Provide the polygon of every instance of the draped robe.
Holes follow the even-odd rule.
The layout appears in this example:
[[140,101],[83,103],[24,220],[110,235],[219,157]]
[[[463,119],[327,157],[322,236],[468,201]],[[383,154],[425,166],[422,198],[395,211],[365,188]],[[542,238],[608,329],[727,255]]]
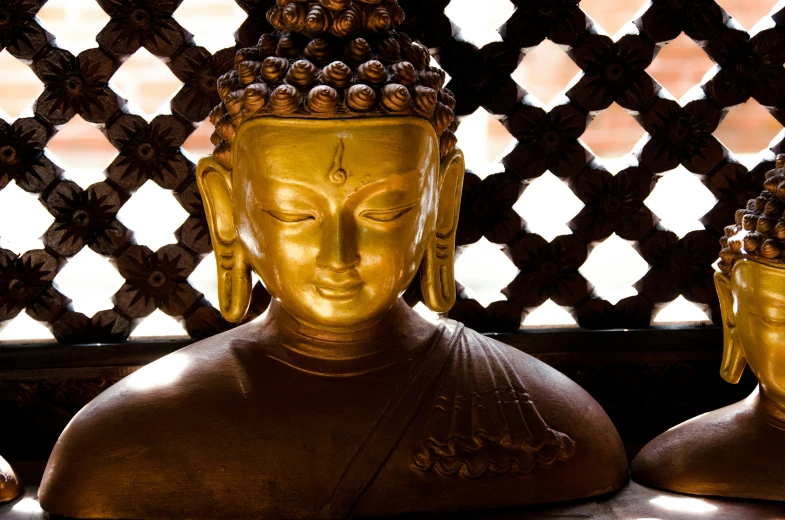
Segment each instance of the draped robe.
[[534,358],[446,319],[438,325],[426,322],[401,303],[378,326],[352,335],[351,341],[300,326],[276,304],[263,320],[199,342],[141,369],[103,393],[76,416],[60,438],[48,464],[39,495],[44,510],[70,517],[115,518],[330,518],[495,508],[588,497],[618,489],[627,478],[627,464],[620,438],[601,408],[580,387]]

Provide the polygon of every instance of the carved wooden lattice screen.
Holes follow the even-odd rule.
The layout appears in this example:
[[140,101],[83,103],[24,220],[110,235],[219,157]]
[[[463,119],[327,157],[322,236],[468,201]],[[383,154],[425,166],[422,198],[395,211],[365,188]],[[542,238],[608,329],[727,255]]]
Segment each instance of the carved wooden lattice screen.
[[[404,30],[431,48],[438,63],[449,73],[460,117],[483,109],[499,119],[518,144],[503,161],[505,171],[482,179],[467,173],[459,230],[459,247],[485,239],[504,246],[519,273],[503,292],[508,299],[484,306],[472,299],[461,298],[449,315],[481,331],[517,331],[524,315],[548,299],[571,310],[580,326],[591,328],[648,327],[657,306],[681,296],[708,309],[715,321],[719,314],[711,278],[722,229],[733,221],[734,212],[760,191],[762,179],[782,145],[777,143],[751,171],[739,164],[713,134],[729,109],[753,98],[783,123],[780,90],[785,88],[785,10],[770,16],[751,37],[712,0],[655,0],[617,41],[598,33],[576,0],[511,0],[517,9],[500,31],[503,40],[479,48],[464,40],[444,12],[450,0],[399,0],[407,14]],[[11,182],[36,195],[55,220],[42,239],[46,249],[16,253],[0,248],[0,327],[23,311],[35,319],[50,324],[55,338],[62,342],[105,342],[126,340],[137,322],[157,309],[182,320],[191,337],[203,337],[229,328],[215,308],[188,282],[188,276],[211,249],[201,202],[194,180],[194,165],[179,148],[217,102],[216,79],[233,65],[235,47],[212,54],[194,43],[189,33],[172,16],[180,0],[95,0],[112,19],[96,38],[97,47],[75,55],[59,47],[34,17],[46,0],[4,0],[0,7],[0,47],[29,65],[45,87],[35,106],[35,116],[0,123],[0,190]],[[171,113],[149,121],[130,113],[125,101],[107,85],[124,60],[143,47],[163,60],[183,85],[171,102]],[[44,150],[59,128],[77,115],[98,126],[120,154],[105,171],[106,179],[85,189],[65,178]],[[702,220],[705,228],[680,237],[664,228],[644,202],[661,174],[681,164],[697,175],[719,201]],[[111,258],[125,281],[113,299],[114,307],[89,317],[72,309],[53,281],[66,263],[85,247]],[[135,243],[133,232],[115,218],[120,209],[148,179],[171,191],[189,215],[176,234],[177,242],[154,251]],[[580,271],[593,245],[614,234],[634,244],[651,269],[635,286],[639,293],[613,304],[598,297]],[[568,54],[584,73],[566,93],[567,101],[548,110],[535,106],[511,76],[523,57],[546,39],[569,49]],[[719,66],[714,74],[683,107],[669,97],[646,71],[660,48],[683,32],[698,43]],[[547,171],[562,179],[585,206],[569,224],[572,233],[549,241],[530,231],[513,207],[529,183]],[[595,116],[615,103],[632,113],[650,138],[636,153],[637,164],[612,176],[579,140]],[[237,48],[255,45],[262,32],[271,30],[263,15],[274,0],[237,0],[249,17],[236,34]],[[261,285],[255,287],[252,314],[262,313],[270,299]]]

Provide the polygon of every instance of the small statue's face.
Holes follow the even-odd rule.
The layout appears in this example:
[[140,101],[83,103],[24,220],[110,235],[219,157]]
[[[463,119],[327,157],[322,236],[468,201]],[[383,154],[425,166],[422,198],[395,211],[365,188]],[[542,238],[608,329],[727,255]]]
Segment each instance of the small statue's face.
[[248,252],[249,261],[272,295],[298,320],[311,325],[334,330],[355,329],[374,322],[390,309],[412,280],[421,263],[427,241],[434,229],[440,164],[437,137],[428,123],[417,118],[387,118],[359,120],[315,120],[262,118],[243,124],[235,138],[232,179],[234,224],[240,241]]
[[729,316],[724,316],[726,335],[731,331],[737,344],[730,348],[739,349],[741,354],[769,395],[785,402],[785,270],[749,260],[741,260],[735,263],[730,280],[730,294],[718,285],[719,292],[723,305],[723,312],[730,311]]

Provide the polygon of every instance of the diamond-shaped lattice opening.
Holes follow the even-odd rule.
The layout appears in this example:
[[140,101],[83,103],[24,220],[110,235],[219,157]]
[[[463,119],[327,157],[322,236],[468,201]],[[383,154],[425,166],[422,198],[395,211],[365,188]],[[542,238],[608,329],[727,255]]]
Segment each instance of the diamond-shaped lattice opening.
[[94,183],[105,179],[103,171],[117,155],[117,151],[99,129],[77,115],[63,127],[59,131],[47,145],[47,150],[51,155],[52,160],[65,170],[64,176],[72,180],[84,188]]
[[87,1],[61,0],[49,0],[38,13],[38,17],[49,31],[56,36],[56,46],[67,49],[75,55],[87,49],[97,47],[95,39],[97,35],[109,21],[110,17],[100,8],[97,2]]
[[679,296],[678,298],[662,307],[657,313],[652,322],[655,324],[678,323],[705,323],[710,321],[706,313],[699,307],[695,304],[686,300],[683,296]]
[[418,302],[412,309],[419,314],[423,318],[429,321],[434,322],[438,322],[440,318],[439,314],[431,310],[422,302]]
[[573,62],[561,47],[546,39],[534,49],[527,53],[512,75],[514,80],[528,92],[534,96],[545,105],[549,104],[560,94],[565,91],[580,72],[580,68]]
[[190,32],[195,36],[196,44],[204,47],[214,53],[219,50],[235,46],[234,33],[242,24],[247,16],[234,0],[213,0],[209,2],[194,0],[186,0],[175,12],[175,18]]
[[188,282],[196,289],[203,294],[205,297],[214,307],[219,308],[217,277],[217,267],[214,254],[209,254],[201,261],[188,278]]
[[515,145],[516,141],[500,122],[483,109],[479,109],[472,115],[463,118],[457,132],[458,143],[465,156],[467,168],[482,178],[492,174],[504,171],[501,160],[511,149]]
[[581,137],[582,141],[599,157],[604,160],[612,160],[629,154],[640,140],[646,133],[637,121],[623,108],[614,102],[609,108],[595,117]]
[[581,9],[598,25],[606,32],[611,35],[615,35],[620,30],[631,21],[647,2],[644,0],[583,0],[580,5]]
[[682,237],[691,231],[704,228],[699,219],[713,208],[717,201],[707,187],[702,184],[698,176],[687,171],[682,165],[664,174],[644,203],[662,220],[662,225]]
[[751,99],[744,104],[732,109],[718,127],[714,134],[722,143],[737,155],[756,154],[762,150],[768,149],[771,143],[783,127],[769,112],[753,99]]
[[486,308],[491,302],[507,300],[505,296],[501,294],[501,290],[513,280],[519,271],[508,257],[501,250],[502,246],[491,243],[483,237],[479,242],[463,249],[455,264],[455,276],[457,281],[465,287],[467,297],[475,299]]
[[110,263],[107,259],[87,248],[83,248],[79,253],[69,260],[65,266],[55,277],[54,282],[60,291],[72,300],[74,310],[92,316],[99,311],[112,308],[113,304],[111,300],[112,295],[123,285],[124,279]]
[[18,254],[30,250],[43,248],[43,244],[40,238],[54,221],[54,217],[49,213],[39,201],[37,196],[22,190],[13,181],[0,191],[0,247],[10,250]]
[[53,335],[44,323],[38,322],[23,312],[6,324],[0,324],[0,343],[7,341],[26,341],[26,342],[38,340],[54,340]]
[[776,0],[718,0],[718,3],[740,24],[747,29],[751,29],[763,18],[770,14],[772,9],[776,5]]
[[445,80],[444,83],[445,85],[449,83],[451,79],[451,77],[441,66],[433,56],[431,56],[429,63],[430,66],[433,67],[440,69],[444,72],[445,76]]
[[210,140],[210,137],[214,131],[214,126],[207,119],[189,136],[183,144],[182,148],[190,159],[195,162],[204,157],[213,153],[214,147]]
[[161,310],[157,309],[143,320],[133,331],[130,336],[130,339],[148,338],[157,337],[185,337],[187,334],[183,326],[174,318],[164,313]]
[[0,53],[0,78],[2,78],[2,89],[0,89],[0,117],[9,121],[21,116],[32,115],[32,104],[44,90],[44,86],[28,66],[12,56],[5,50]]
[[558,235],[572,234],[566,224],[585,206],[562,181],[548,171],[527,186],[522,195],[513,208],[526,222],[527,230],[540,235],[550,242]]
[[707,56],[706,52],[684,33],[683,33],[674,40],[662,48],[650,66],[647,70],[674,98],[679,99],[693,87],[702,83],[703,77],[711,70],[714,65],[713,61]]
[[480,9],[476,0],[452,0],[445,10],[445,14],[457,25],[461,28],[462,37],[480,47],[492,41],[499,41],[502,39],[496,30],[508,20],[514,11],[514,5],[508,0],[483,0]]
[[597,295],[613,304],[624,298],[636,295],[637,291],[631,286],[645,275],[649,268],[648,264],[632,246],[632,242],[626,241],[614,234],[593,249],[585,263],[579,268],[579,272],[594,286]]
[[549,299],[543,304],[531,312],[523,319],[522,328],[545,327],[554,327],[577,326],[576,321],[569,312]]
[[135,232],[137,243],[145,245],[154,251],[165,245],[175,243],[174,233],[182,224],[188,215],[173,196],[172,190],[166,190],[160,187],[152,181],[147,181],[130,199],[121,209],[117,216],[120,221]]
[[168,102],[181,88],[182,84],[161,60],[142,48],[124,62],[111,79],[111,84],[115,90],[119,91],[132,105],[138,107],[141,111],[150,116],[160,112],[169,113]]

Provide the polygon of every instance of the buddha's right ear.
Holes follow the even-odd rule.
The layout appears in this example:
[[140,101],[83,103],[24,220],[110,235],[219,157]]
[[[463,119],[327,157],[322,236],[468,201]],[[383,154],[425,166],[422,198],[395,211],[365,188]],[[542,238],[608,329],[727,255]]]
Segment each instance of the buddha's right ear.
[[197,183],[202,197],[217,264],[220,312],[226,320],[235,323],[240,322],[244,317],[250,304],[252,287],[250,266],[246,260],[245,250],[239,242],[235,226],[231,174],[211,156],[200,160],[197,169]]
[[724,273],[718,272],[713,275],[718,295],[721,309],[723,329],[723,355],[720,373],[724,380],[734,384],[738,383],[746,366],[746,360],[741,343],[737,335],[736,318],[734,311],[734,298],[730,280]]

